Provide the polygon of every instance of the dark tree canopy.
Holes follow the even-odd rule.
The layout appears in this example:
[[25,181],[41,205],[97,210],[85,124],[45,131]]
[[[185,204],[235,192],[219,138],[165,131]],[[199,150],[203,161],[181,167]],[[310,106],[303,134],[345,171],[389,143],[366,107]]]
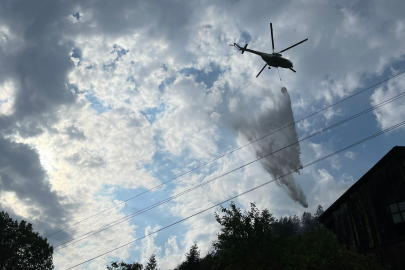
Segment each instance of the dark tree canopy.
[[220,233],[217,234],[217,239],[213,244],[214,250],[218,253],[221,264],[229,266],[225,269],[269,269],[269,267],[274,266],[275,262],[272,258],[276,251],[273,243],[275,240],[272,231],[272,227],[276,220],[267,209],[259,211],[253,202],[251,205],[251,210],[243,212],[232,202],[229,209],[221,207],[222,217],[216,213],[215,217],[217,221],[222,227]]
[[[177,270],[254,270],[264,269],[295,270],[340,270],[344,269],[367,270],[382,270],[389,269],[378,263],[374,255],[362,254],[355,250],[349,250],[344,246],[338,243],[336,236],[320,224],[317,219],[323,212],[323,208],[319,205],[315,214],[304,212],[301,217],[295,216],[283,217],[276,219],[267,209],[260,211],[253,202],[249,211],[243,211],[232,202],[228,208],[221,207],[221,214],[215,213],[216,220],[221,225],[221,229],[213,243],[213,251],[202,258],[196,242],[192,245],[183,262],[174,269]],[[156,270],[156,259],[154,253],[150,258],[146,270]],[[107,268],[111,270],[126,270],[133,269],[140,270],[143,266],[139,268]]]
[[120,263],[116,261],[117,262],[110,262],[112,263],[108,266],[107,267],[108,270],[141,270],[143,269],[143,265],[138,263],[130,263],[120,262]]
[[275,236],[285,237],[297,234],[301,229],[301,224],[300,220],[298,216],[294,215],[294,216],[287,217],[283,217],[277,220],[275,220],[272,226],[272,229]]
[[197,243],[195,242],[191,247],[189,252],[186,255],[186,261],[176,267],[176,270],[193,270],[198,269],[199,264],[201,260],[200,256],[200,252],[198,249]]
[[53,247],[48,244],[46,239],[42,237],[38,233],[34,231],[31,224],[23,220],[18,225],[18,222],[11,219],[8,214],[2,211],[0,214],[0,269],[25,269],[29,270],[34,269],[54,269],[52,258],[53,254]]
[[145,270],[158,270],[157,267],[156,255],[153,253],[149,259],[149,260],[145,268]]
[[199,252],[198,248],[196,241],[190,249],[189,253],[186,254],[186,262],[188,262],[190,264],[195,264],[199,262],[200,260],[200,250]]
[[223,216],[215,215],[216,219],[222,226],[221,230],[213,244],[214,248],[218,257],[217,262],[213,264],[215,269],[285,269],[293,270],[316,269],[338,270],[343,269],[368,269],[379,270],[385,268],[379,264],[374,256],[361,254],[353,250],[348,250],[338,242],[334,234],[320,225],[317,218],[324,211],[319,205],[316,214],[304,213],[301,220],[296,216],[274,219],[267,209],[259,211],[253,203],[250,210],[243,212],[231,202],[230,209],[221,208]]

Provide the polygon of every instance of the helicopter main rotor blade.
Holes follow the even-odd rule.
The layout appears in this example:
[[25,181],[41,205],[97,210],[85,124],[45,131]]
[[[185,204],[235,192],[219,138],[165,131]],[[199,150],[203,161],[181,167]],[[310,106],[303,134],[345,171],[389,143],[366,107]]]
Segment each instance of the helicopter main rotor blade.
[[296,43],[296,44],[289,47],[279,52],[280,53],[284,52],[302,43],[308,40],[308,38],[298,43]]
[[275,50],[274,45],[273,32],[272,23],[270,23],[271,36],[272,42],[272,46],[273,52],[274,54],[274,48]]
[[265,65],[257,75],[256,78],[259,76],[266,67],[267,66],[267,62]]
[[292,68],[288,68],[290,69],[295,73],[297,72]]

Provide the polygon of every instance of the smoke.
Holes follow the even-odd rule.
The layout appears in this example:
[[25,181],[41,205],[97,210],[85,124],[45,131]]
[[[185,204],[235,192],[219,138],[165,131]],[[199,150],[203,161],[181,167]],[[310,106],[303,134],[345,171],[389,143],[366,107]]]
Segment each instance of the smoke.
[[[262,101],[260,108],[253,117],[247,110],[239,110],[239,114],[236,111],[232,120],[233,129],[249,141],[252,141],[265,135],[273,132],[294,122],[294,119],[292,110],[290,97],[286,90],[277,93],[273,93]],[[300,157],[301,153],[299,144],[295,144],[265,158],[260,161],[263,167],[274,179],[295,169],[298,174],[298,169],[302,168]],[[263,156],[278,150],[297,141],[298,137],[294,125],[289,126],[289,127],[275,133],[253,144],[252,148],[258,157]],[[289,175],[277,180],[277,184],[283,188],[290,198],[297,202],[307,209],[308,206],[307,199],[300,185],[294,179],[293,175]]]

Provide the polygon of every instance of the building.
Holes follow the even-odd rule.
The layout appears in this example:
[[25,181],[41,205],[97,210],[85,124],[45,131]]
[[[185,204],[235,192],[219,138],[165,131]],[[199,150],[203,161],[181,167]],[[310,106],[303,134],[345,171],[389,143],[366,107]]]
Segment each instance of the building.
[[360,251],[365,252],[372,252],[378,257],[380,261],[386,264],[391,263],[395,267],[392,269],[405,269],[405,147],[397,146],[393,148],[337,200],[319,217],[319,221],[334,233],[342,244],[346,244],[350,248],[356,248]]

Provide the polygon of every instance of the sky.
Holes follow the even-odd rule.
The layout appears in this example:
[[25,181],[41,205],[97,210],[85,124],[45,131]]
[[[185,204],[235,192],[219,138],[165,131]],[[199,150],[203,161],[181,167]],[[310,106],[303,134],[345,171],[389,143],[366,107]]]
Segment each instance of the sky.
[[[217,207],[136,242],[139,238],[291,171],[291,175],[237,198],[233,201],[244,210],[254,201],[259,209],[267,209],[277,217],[315,211],[317,205],[329,206],[393,147],[405,144],[403,127],[390,132],[307,168],[302,166],[405,120],[405,108],[400,99],[319,135],[310,138],[240,169],[235,169],[261,156],[279,149],[403,92],[405,73],[279,132],[274,131],[405,70],[405,1],[332,1],[310,0],[287,1],[241,0],[207,1],[105,1],[99,0],[73,1],[20,1],[2,0],[0,4],[0,208],[18,220],[26,219],[45,237],[114,205],[118,206],[47,238],[51,245],[57,246],[173,196],[176,198],[54,253],[55,269],[66,269],[127,243],[132,243],[75,268],[80,269],[102,269],[113,260],[144,262],[155,252],[160,270],[172,269],[183,260],[193,241],[197,242],[203,256],[211,250],[211,244],[220,228],[214,217]],[[273,25],[276,52],[308,37],[306,42],[282,54],[293,62],[296,73],[280,68],[281,83],[275,67],[255,77],[265,63],[259,56],[241,52],[227,45],[235,43],[258,51],[271,52],[270,21]],[[223,157],[131,200],[126,200],[187,172],[271,132],[275,134]],[[235,171],[181,196],[176,194],[231,171]],[[281,86],[287,87],[288,93],[281,93]]]

